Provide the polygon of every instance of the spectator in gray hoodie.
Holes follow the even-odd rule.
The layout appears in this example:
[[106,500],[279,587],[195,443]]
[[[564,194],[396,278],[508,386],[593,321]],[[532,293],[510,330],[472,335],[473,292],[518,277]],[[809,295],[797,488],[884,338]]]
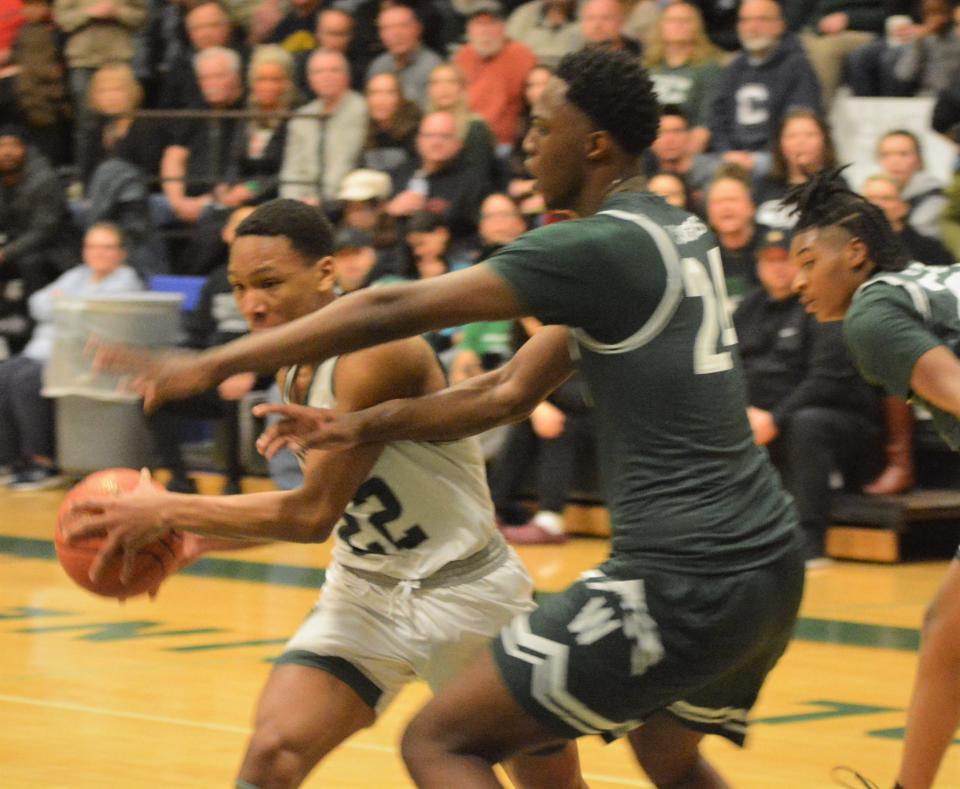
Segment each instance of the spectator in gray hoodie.
[[814,72],[796,37],[785,33],[786,27],[779,5],[773,0],[744,0],[739,11],[738,31],[744,51],[731,61],[720,75],[708,117],[712,148],[725,161],[736,164],[758,177],[769,172],[771,162],[770,145],[786,113],[794,109],[803,108],[821,111],[820,87]]
[[900,188],[902,197],[910,206],[908,224],[919,233],[937,239],[941,239],[941,219],[948,200],[943,191],[943,183],[925,170],[919,139],[912,131],[899,129],[885,133],[878,142],[877,157],[883,172],[892,178]]

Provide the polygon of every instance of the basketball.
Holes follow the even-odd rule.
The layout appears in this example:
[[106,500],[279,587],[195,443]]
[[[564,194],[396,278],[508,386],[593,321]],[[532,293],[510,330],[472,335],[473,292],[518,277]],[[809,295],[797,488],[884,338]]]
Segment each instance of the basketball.
[[[182,535],[174,531],[154,543],[144,547],[136,556],[134,573],[128,584],[121,583],[122,556],[115,556],[108,561],[104,574],[97,583],[89,579],[89,570],[105,538],[99,536],[68,543],[62,527],[63,520],[74,501],[113,497],[133,490],[139,485],[140,472],[126,468],[114,468],[96,472],[87,476],[70,490],[59,509],[54,539],[57,556],[67,575],[80,586],[101,596],[124,599],[148,592],[176,569],[182,548]],[[154,482],[156,488],[163,491],[163,486]]]

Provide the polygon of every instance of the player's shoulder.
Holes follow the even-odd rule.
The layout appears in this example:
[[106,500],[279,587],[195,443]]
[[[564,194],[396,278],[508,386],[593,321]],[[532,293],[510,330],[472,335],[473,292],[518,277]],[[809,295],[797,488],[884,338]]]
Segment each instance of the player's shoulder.
[[916,301],[917,295],[904,287],[902,280],[894,275],[876,277],[868,281],[855,292],[843,321],[844,336],[851,345],[861,345],[877,342],[882,342],[884,337],[896,327],[901,325],[899,319],[906,316],[913,320],[921,320],[923,313]]
[[443,374],[435,355],[427,342],[418,336],[385,343],[345,354],[338,359],[334,374],[334,384],[338,404],[349,410],[363,408],[392,399],[418,396],[429,392],[428,381],[442,380]]
[[929,311],[929,300],[923,280],[924,274],[935,273],[933,268],[919,264],[912,264],[904,270],[878,273],[862,284],[855,293],[851,302],[850,311],[856,316],[868,316],[885,306],[911,307],[925,316]]

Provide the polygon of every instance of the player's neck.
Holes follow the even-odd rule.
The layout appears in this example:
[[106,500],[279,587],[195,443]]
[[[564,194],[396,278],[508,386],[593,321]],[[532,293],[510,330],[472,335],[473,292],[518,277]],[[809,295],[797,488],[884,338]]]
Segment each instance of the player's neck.
[[625,191],[638,191],[644,188],[645,180],[639,167],[636,162],[627,167],[615,170],[612,168],[606,171],[597,173],[595,177],[585,185],[575,210],[578,215],[582,217],[591,215],[596,213],[607,198],[614,194]]

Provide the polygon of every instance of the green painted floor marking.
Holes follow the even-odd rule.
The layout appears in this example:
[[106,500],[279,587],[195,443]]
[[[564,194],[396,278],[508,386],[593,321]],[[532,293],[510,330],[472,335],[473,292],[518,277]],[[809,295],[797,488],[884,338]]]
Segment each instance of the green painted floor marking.
[[800,618],[797,623],[794,636],[800,640],[877,648],[886,648],[907,651],[916,651],[919,646],[920,635],[917,629],[883,625],[877,625],[816,618]]
[[0,609],[0,621],[9,621],[27,619],[36,619],[44,617],[55,617],[75,615],[76,612],[50,609],[46,609],[23,606],[17,606],[6,609]]
[[285,644],[290,638],[280,638],[276,639],[267,639],[220,643],[205,644],[189,646],[172,647],[168,647],[166,651],[187,653],[256,646]]
[[[901,727],[896,728],[872,730],[866,732],[868,736],[879,738],[890,739],[903,740],[905,735],[905,728]],[[960,745],[960,738],[952,740],[951,745]]]
[[760,723],[770,725],[792,724],[796,723],[857,715],[872,714],[899,711],[898,708],[882,707],[827,700],[812,700],[804,703],[812,706],[826,708],[817,712],[802,713],[753,719],[750,723]]
[[323,569],[290,565],[235,560],[207,557],[179,571],[179,575],[254,582],[301,588],[314,588],[319,590],[325,578],[325,573]]
[[[800,618],[796,624],[795,639],[810,642],[893,649],[904,651],[916,651],[919,644],[919,630],[909,628],[817,618]],[[182,570],[178,574],[196,577],[253,582],[297,588],[319,589],[325,576],[324,569],[299,566],[207,557]],[[41,559],[55,559],[55,552],[51,540],[0,535],[0,554],[9,554],[20,558]],[[538,592],[537,598],[542,599],[552,593]]]
[[168,630],[144,632],[147,628],[151,628],[163,623],[155,621],[142,620],[138,621],[91,623],[80,623],[68,625],[32,627],[18,629],[14,632],[30,634],[38,634],[90,630],[95,631],[78,637],[79,639],[99,642],[205,634],[222,633],[227,632],[220,628],[202,628],[182,630]]

